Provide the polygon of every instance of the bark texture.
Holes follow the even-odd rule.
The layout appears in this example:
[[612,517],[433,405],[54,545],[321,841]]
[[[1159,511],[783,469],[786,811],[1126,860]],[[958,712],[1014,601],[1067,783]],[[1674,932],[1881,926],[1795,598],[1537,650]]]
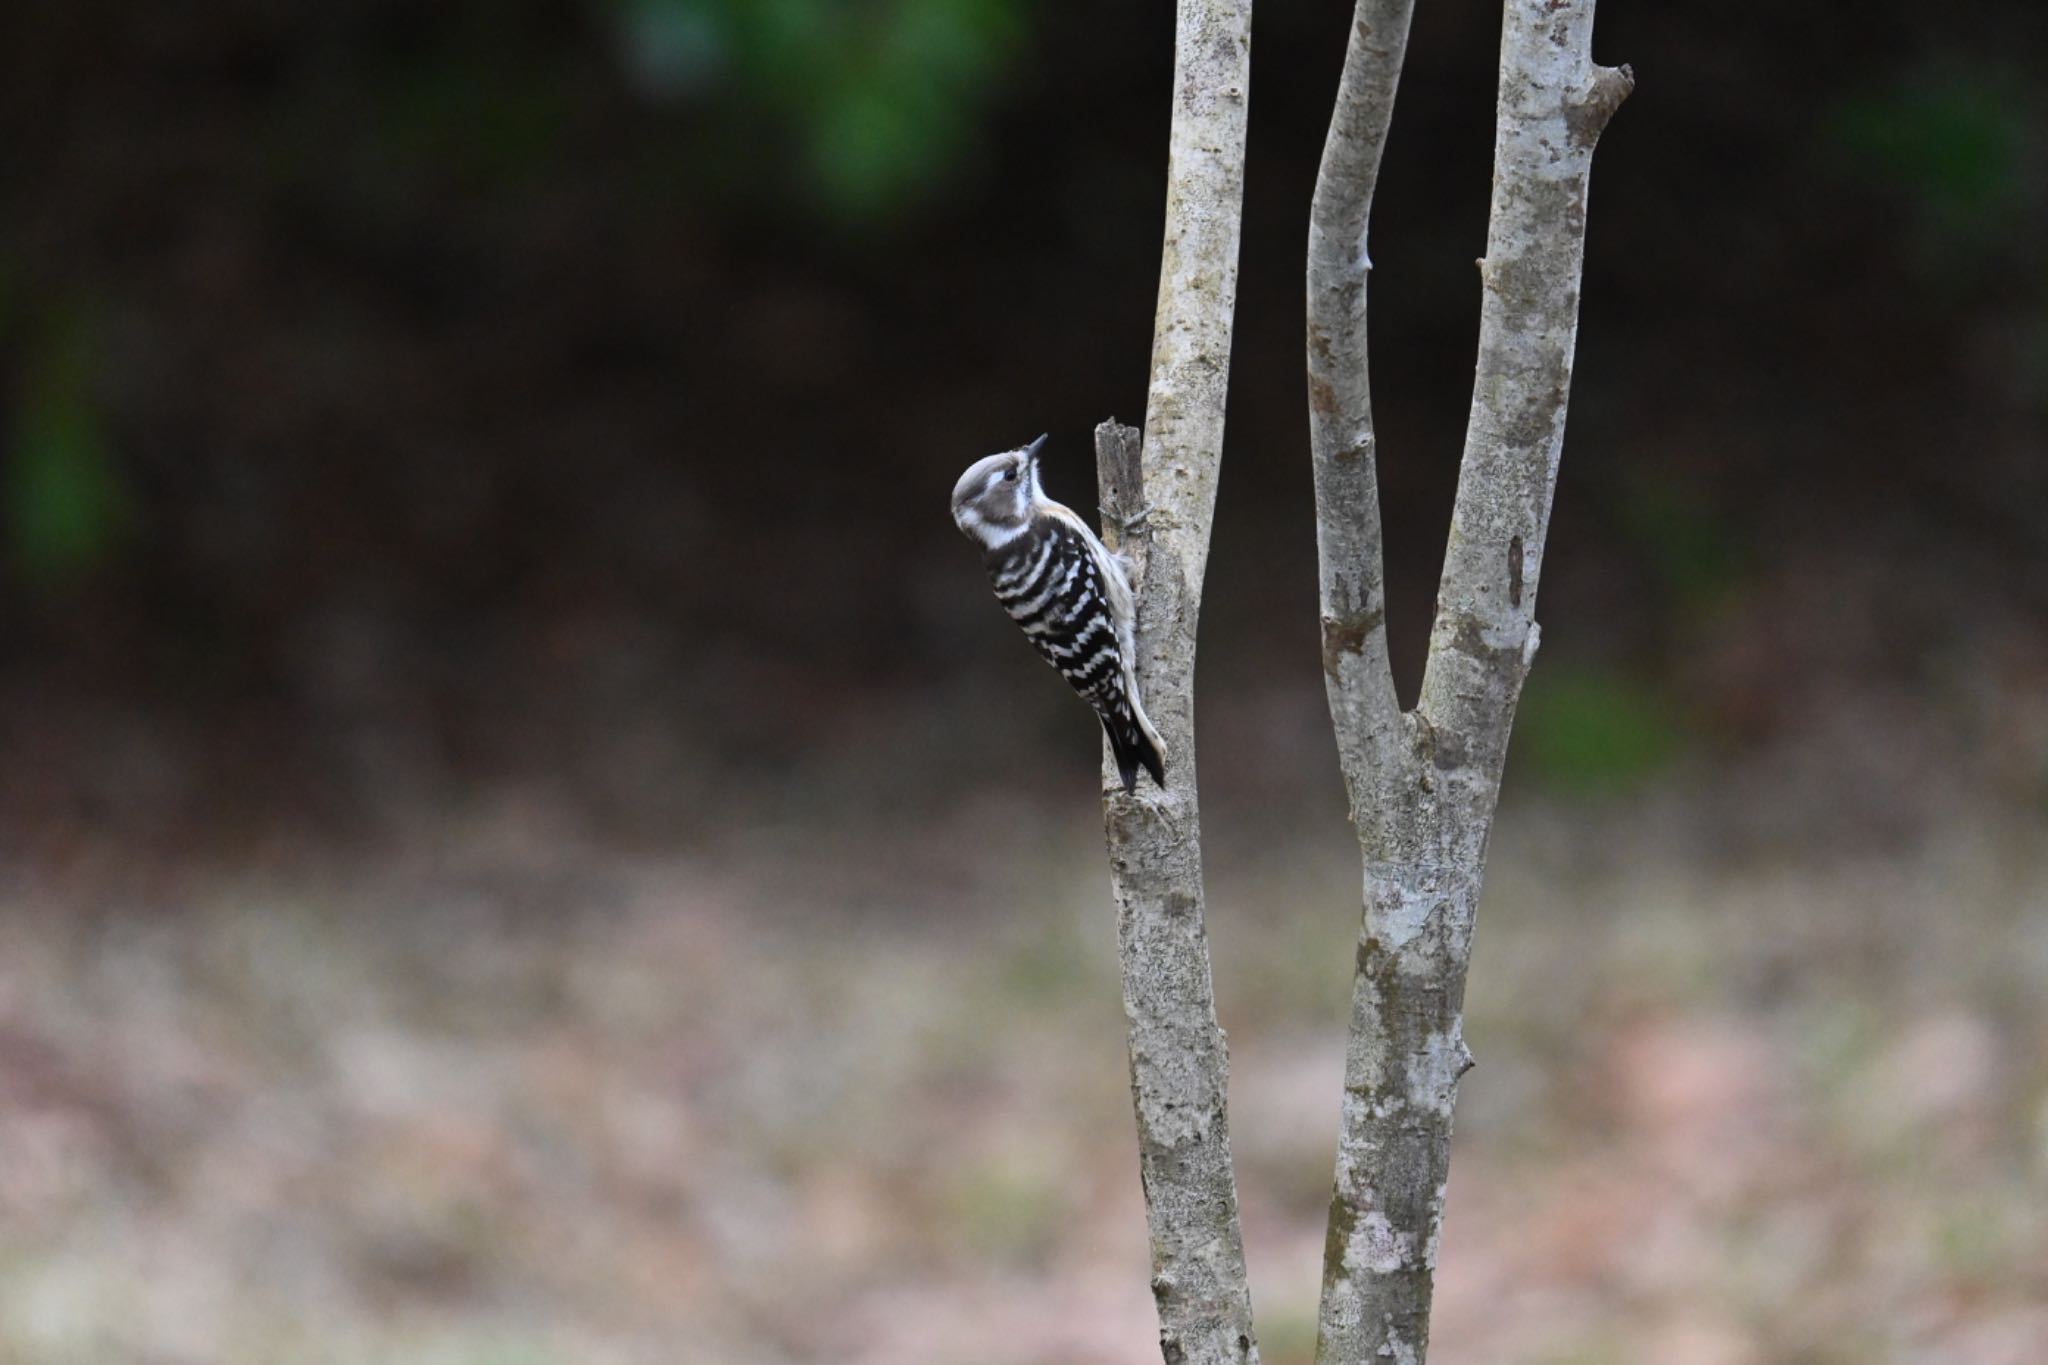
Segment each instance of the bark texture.
[[1250,0],[1179,0],[1166,224],[1144,435],[1108,422],[1097,431],[1103,502],[1111,523],[1108,539],[1127,557],[1137,604],[1138,676],[1147,709],[1164,741],[1167,781],[1162,791],[1143,783],[1127,796],[1105,758],[1105,826],[1115,899],[1141,1173],[1147,1209],[1162,1354],[1168,1365],[1249,1365],[1257,1361],[1227,1125],[1228,1050],[1216,1016],[1204,916],[1192,706],[1197,626],[1222,446],[1238,259],[1249,70]]
[[1367,355],[1368,228],[1370,212],[1415,0],[1358,0],[1312,203],[1307,260],[1307,370],[1312,460],[1315,484],[1324,666],[1353,818],[1386,807],[1376,784],[1394,773],[1403,731],[1387,644],[1384,562]]
[[1364,898],[1319,1326],[1318,1365],[1417,1365],[1425,1359],[1457,1081],[1471,1063],[1459,1022],[1485,855],[1515,707],[1538,640],[1534,606],[1565,421],[1577,320],[1590,163],[1598,135],[1633,84],[1629,71],[1596,67],[1589,56],[1594,0],[1505,0],[1494,175],[1474,397],[1421,696],[1415,711],[1400,713],[1386,661],[1379,524],[1364,346],[1365,223],[1408,13],[1392,0],[1360,0],[1313,215],[1309,280],[1309,368],[1321,555],[1325,657],[1333,719],[1364,861]]

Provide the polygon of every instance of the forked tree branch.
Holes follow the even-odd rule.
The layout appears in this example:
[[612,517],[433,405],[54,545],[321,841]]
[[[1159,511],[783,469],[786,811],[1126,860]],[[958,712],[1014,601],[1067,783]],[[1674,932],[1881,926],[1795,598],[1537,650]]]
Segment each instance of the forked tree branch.
[[1148,711],[1164,742],[1167,785],[1126,793],[1105,759],[1105,827],[1115,896],[1134,1101],[1163,1357],[1171,1365],[1252,1365],[1257,1362],[1228,1134],[1226,1044],[1216,1016],[1204,917],[1193,720],[1196,633],[1222,446],[1238,259],[1249,70],[1251,0],[1179,0],[1165,234],[1142,458],[1132,448],[1137,434],[1108,422],[1097,433],[1104,505],[1114,523],[1132,524],[1143,511],[1142,530],[1122,538],[1137,600],[1138,676]]
[[[1462,1001],[1484,861],[1516,702],[1538,640],[1533,607],[1562,441],[1576,330],[1591,156],[1602,128],[1633,86],[1629,71],[1598,68],[1589,59],[1594,0],[1504,0],[1495,159],[1476,384],[1421,699],[1415,713],[1389,720],[1377,559],[1379,528],[1363,373],[1327,378],[1330,407],[1345,423],[1316,449],[1327,663],[1333,620],[1339,625],[1330,699],[1365,862],[1364,899],[1319,1327],[1317,1365],[1419,1365],[1425,1358],[1457,1081],[1472,1062],[1461,1032]],[[1392,94],[1400,48],[1368,40],[1386,6],[1362,0],[1330,140],[1359,168],[1375,168],[1387,120],[1377,92]],[[1318,353],[1313,321],[1309,363],[1314,414],[1318,365],[1364,364],[1362,251],[1355,310],[1340,314],[1355,327],[1356,351]],[[1328,185],[1345,167],[1327,151],[1318,198],[1359,203]],[[1374,142],[1361,150],[1340,142],[1340,126]],[[1316,249],[1312,238],[1310,310],[1316,318]],[[1346,450],[1362,433],[1363,458]],[[1332,546],[1351,556],[1332,565]]]

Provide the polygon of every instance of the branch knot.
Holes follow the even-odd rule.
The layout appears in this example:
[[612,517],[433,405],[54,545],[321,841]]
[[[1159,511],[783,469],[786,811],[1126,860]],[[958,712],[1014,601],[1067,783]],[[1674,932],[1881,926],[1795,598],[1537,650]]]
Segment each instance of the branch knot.
[[1619,67],[1594,67],[1590,81],[1569,99],[1566,116],[1574,144],[1590,149],[1597,142],[1606,125],[1636,86],[1632,66],[1625,64]]

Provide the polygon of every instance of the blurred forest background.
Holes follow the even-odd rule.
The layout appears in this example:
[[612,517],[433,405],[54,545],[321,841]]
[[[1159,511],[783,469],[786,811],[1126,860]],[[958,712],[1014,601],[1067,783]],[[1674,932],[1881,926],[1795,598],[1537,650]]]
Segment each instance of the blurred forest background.
[[[998,612],[944,502],[968,461],[1050,429],[1051,491],[1092,507],[1091,425],[1142,414],[1164,181],[1170,7],[991,0],[195,0],[171,7],[65,0],[0,13],[0,1362],[1138,1362],[1154,1356],[1089,720]],[[2048,1354],[2048,12],[2032,2],[1678,7],[1607,0],[1596,55],[1640,76],[1598,158],[1574,402],[1541,609],[1546,645],[1521,708],[1481,929],[1439,1313],[1439,1354],[1453,1361],[2033,1365]],[[1309,1359],[1358,893],[1320,679],[1300,328],[1306,211],[1350,10],[1333,0],[1260,13],[1234,386],[1199,689],[1213,921],[1264,1358]],[[1397,672],[1418,677],[1470,387],[1499,11],[1483,0],[1423,0],[1375,214],[1374,337]]]

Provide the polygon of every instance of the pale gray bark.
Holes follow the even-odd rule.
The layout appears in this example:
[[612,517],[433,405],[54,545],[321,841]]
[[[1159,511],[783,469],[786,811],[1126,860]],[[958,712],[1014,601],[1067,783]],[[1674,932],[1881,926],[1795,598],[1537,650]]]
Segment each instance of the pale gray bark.
[[1358,0],[1334,110],[1311,207],[1307,278],[1307,370],[1322,609],[1322,648],[1329,696],[1354,820],[1387,809],[1385,782],[1396,772],[1403,731],[1387,643],[1383,556],[1367,354],[1368,224],[1415,0]]
[[1594,0],[1505,0],[1494,173],[1475,390],[1421,698],[1414,712],[1399,713],[1387,664],[1378,511],[1364,341],[1365,222],[1405,35],[1407,6],[1394,0],[1360,0],[1318,189],[1309,270],[1311,400],[1322,569],[1324,649],[1333,720],[1362,850],[1365,888],[1320,1317],[1317,1365],[1415,1365],[1424,1360],[1458,1079],[1471,1064],[1460,1021],[1473,926],[1513,712],[1538,639],[1533,610],[1565,421],[1576,329],[1590,163],[1600,131],[1633,85],[1628,71],[1599,68],[1589,58]]
[[[1366,228],[1414,0],[1359,0],[1311,217],[1308,362],[1326,668],[1334,724],[1365,866],[1365,890],[1317,1351],[1318,1365],[1416,1365],[1424,1359],[1457,1081],[1471,1063],[1459,1020],[1485,853],[1515,705],[1536,644],[1534,602],[1568,399],[1591,155],[1602,127],[1632,86],[1629,73],[1594,67],[1588,55],[1594,0],[1505,0],[1498,125],[1477,382],[1421,701],[1400,711],[1387,652],[1382,548],[1366,355]],[[1108,539],[1126,556],[1138,605],[1139,680],[1167,752],[1168,786],[1125,794],[1105,757],[1105,823],[1115,892],[1136,1114],[1163,1353],[1168,1365],[1256,1362],[1227,1126],[1228,1051],[1216,1017],[1204,921],[1192,717],[1195,638],[1221,449],[1238,247],[1248,66],[1250,0],[1179,0],[1167,223],[1145,434],[1106,422],[1096,435]]]
[[1216,1015],[1204,918],[1193,721],[1196,632],[1222,445],[1236,283],[1249,73],[1250,0],[1179,0],[1165,235],[1142,455],[1135,432],[1108,422],[1096,433],[1110,537],[1129,563],[1137,605],[1138,675],[1146,707],[1164,741],[1167,786],[1125,793],[1105,758],[1105,827],[1115,896],[1142,1182],[1146,1201],[1162,1353],[1169,1365],[1250,1365],[1257,1362],[1227,1126],[1228,1051]]

